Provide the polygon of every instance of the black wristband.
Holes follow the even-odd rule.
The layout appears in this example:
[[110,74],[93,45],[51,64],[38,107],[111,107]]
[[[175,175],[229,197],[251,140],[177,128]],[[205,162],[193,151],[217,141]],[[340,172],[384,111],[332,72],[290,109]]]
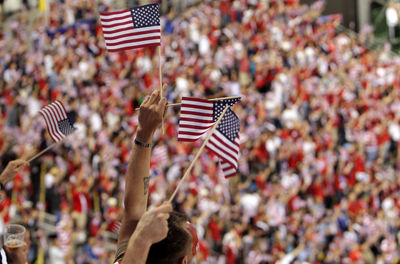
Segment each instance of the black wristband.
[[135,138],[134,143],[139,146],[147,148],[151,147],[150,146],[150,144],[149,143],[145,143],[140,141]]

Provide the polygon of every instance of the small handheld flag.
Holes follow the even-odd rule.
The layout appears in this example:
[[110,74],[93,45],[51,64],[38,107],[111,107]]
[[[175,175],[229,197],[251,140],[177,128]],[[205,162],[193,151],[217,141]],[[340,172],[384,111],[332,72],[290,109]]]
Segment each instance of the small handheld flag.
[[60,101],[56,100],[56,101],[44,107],[40,110],[40,114],[42,115],[45,120],[48,131],[51,137],[55,142],[26,161],[31,162],[46,152],[54,147],[57,143],[61,141],[67,136],[75,131],[72,123],[68,116],[66,111],[63,105]]
[[45,120],[48,131],[52,139],[56,142],[62,141],[65,137],[74,132],[75,129],[72,124],[63,105],[60,101],[56,100],[56,101],[46,106],[39,111]]
[[207,143],[206,148],[213,152],[221,159],[220,164],[225,178],[227,178],[235,175],[238,167],[239,147],[239,134],[240,124],[239,119],[235,113],[230,109],[228,109],[218,126]]
[[201,153],[210,139],[216,129],[222,120],[225,114],[229,109],[230,107],[229,105],[225,105],[225,107],[218,118],[215,124],[211,130],[211,133],[207,136],[202,145],[196,154],[188,168],[185,173],[183,177],[182,177],[173,193],[169,198],[169,202],[173,202],[172,201],[180,188],[185,179],[187,178],[190,173],[191,169],[193,168],[194,164],[199,157]]
[[161,43],[161,33],[159,9],[159,4],[149,4],[119,11],[103,13],[100,13],[100,18],[105,41],[107,49],[110,52],[140,48],[150,46],[159,46]]
[[204,99],[192,98],[187,97],[183,97],[182,100],[179,124],[178,131],[178,141],[186,141],[193,142],[197,140],[213,126],[218,119],[220,115],[224,109],[226,105],[232,106],[241,99],[240,98],[224,99],[216,101]]

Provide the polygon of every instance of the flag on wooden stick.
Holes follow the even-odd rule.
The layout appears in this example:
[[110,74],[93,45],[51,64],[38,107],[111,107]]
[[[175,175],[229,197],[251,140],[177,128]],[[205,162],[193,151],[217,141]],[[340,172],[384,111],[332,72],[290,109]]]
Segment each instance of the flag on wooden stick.
[[48,131],[52,139],[56,142],[62,141],[65,137],[74,132],[75,129],[63,105],[60,101],[56,100],[56,101],[46,106],[39,111],[45,120]]
[[215,101],[205,99],[191,98],[187,97],[183,97],[182,99],[178,132],[178,141],[186,141],[193,142],[197,140],[213,126],[218,119],[221,113],[224,109],[226,105],[232,106],[241,99],[240,98],[226,99]]
[[107,50],[111,52],[145,47],[150,46],[159,46],[161,43],[161,33],[159,9],[159,4],[149,4],[119,11],[103,13],[100,13],[100,18]]
[[239,136],[240,124],[239,119],[235,113],[230,109],[228,109],[217,128],[212,135],[207,143],[206,148],[213,152],[221,159],[220,163],[224,176],[227,178],[235,175],[238,167],[239,149],[240,142],[239,141]]
[[[227,105],[230,107],[240,100],[240,98],[224,99],[214,101],[205,99],[183,97],[182,100],[181,109],[178,132],[178,141],[187,141],[192,142],[198,139],[214,125]],[[235,175],[238,167],[239,147],[239,134],[240,124],[239,119],[235,113],[229,108],[208,141],[206,147],[217,155],[221,160],[220,164],[225,177],[230,177]]]

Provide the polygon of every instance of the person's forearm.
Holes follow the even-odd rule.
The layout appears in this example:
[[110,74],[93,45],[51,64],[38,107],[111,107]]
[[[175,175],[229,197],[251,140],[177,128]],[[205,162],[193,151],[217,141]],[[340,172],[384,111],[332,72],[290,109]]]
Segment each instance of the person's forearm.
[[4,170],[0,175],[0,181],[3,185],[10,180],[12,180],[20,171],[22,169],[27,165],[30,164],[26,161],[21,159],[17,159],[9,162]]
[[149,176],[151,149],[151,143],[154,132],[162,122],[162,118],[165,112],[167,102],[165,98],[160,98],[159,94],[159,90],[154,90],[150,96],[145,99],[141,105],[138,118],[139,125],[136,136],[136,140],[140,142],[137,144],[133,143],[132,152],[130,158],[126,175],[124,205],[124,209],[121,226],[118,238],[119,243],[122,247],[124,242],[128,241],[134,231],[139,220],[146,211],[147,207],[149,180]]
[[149,250],[151,246],[151,243],[144,240],[134,234],[130,239],[129,242],[122,264],[145,264],[148,256]]
[[[126,175],[126,182],[124,202],[125,208],[124,213],[124,217],[129,218],[126,220],[139,220],[147,208],[148,191],[149,185],[149,175],[151,151],[151,147],[142,147],[133,143],[132,151]],[[153,132],[145,131],[139,128],[135,139],[144,143],[151,143]]]
[[10,172],[6,170],[4,171],[0,174],[0,183],[4,185],[11,179],[14,178],[15,175],[10,173]]

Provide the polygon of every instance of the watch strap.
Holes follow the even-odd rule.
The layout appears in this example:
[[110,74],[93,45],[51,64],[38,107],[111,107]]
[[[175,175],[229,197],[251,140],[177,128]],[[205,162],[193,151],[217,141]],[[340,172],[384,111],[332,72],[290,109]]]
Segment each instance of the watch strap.
[[139,146],[143,147],[148,148],[151,146],[149,145],[151,144],[147,143],[137,140],[135,137],[134,143]]

